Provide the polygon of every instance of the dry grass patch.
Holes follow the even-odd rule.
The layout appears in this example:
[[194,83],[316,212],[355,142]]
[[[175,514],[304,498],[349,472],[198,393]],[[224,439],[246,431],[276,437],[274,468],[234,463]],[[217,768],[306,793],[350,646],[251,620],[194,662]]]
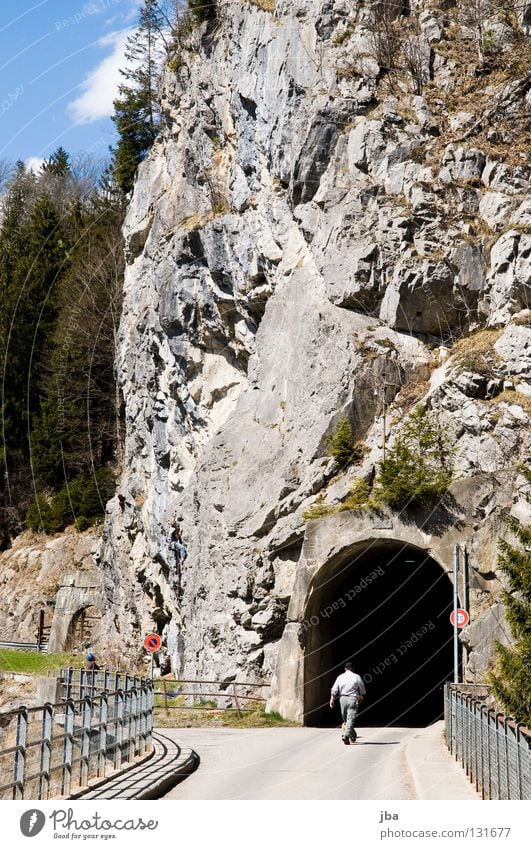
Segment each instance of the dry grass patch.
[[531,417],[531,396],[529,396],[514,390],[505,390],[494,398],[486,402],[489,406],[494,407],[502,403],[505,403],[512,406],[519,406],[527,415]]
[[477,331],[469,336],[460,339],[453,347],[450,354],[460,360],[469,355],[491,354],[495,357],[497,356],[494,350],[494,345],[504,332],[503,328],[499,329],[485,329]]
[[249,0],[250,4],[255,6],[265,11],[272,12],[276,11],[276,0]]

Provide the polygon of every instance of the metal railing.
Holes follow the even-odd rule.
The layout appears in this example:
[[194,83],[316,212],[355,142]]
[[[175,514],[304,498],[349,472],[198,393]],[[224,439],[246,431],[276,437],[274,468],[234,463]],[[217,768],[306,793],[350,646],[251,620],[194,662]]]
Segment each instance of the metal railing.
[[68,796],[94,779],[107,777],[110,773],[129,765],[152,748],[153,709],[153,689],[151,680],[125,676],[122,688],[96,693],[86,693],[82,698],[74,699],[69,696],[65,701],[30,708],[22,707],[0,715],[0,799],[44,799]]
[[[163,707],[166,715],[172,710],[216,712],[223,710],[234,709],[239,714],[256,711],[256,703],[265,703],[267,699],[262,695],[262,688],[267,688],[271,686],[270,682],[223,682],[201,679],[183,679],[175,680],[163,678],[155,682],[154,696],[157,697],[156,706]],[[242,706],[242,702],[250,702],[255,703],[251,708]],[[220,701],[226,704],[220,705]]]
[[525,724],[516,722],[486,703],[489,694],[484,693],[482,698],[475,693],[462,692],[459,685],[447,684],[445,695],[445,714],[447,745],[456,760],[460,761],[470,780],[484,799],[503,800],[531,800],[531,731]]
[[88,670],[81,668],[69,668],[61,668],[58,676],[62,686],[61,698],[66,700],[73,698],[81,699],[88,695],[93,696],[105,692],[122,690],[127,691],[133,688],[137,688],[143,679],[121,671],[112,671],[107,669],[95,670]]

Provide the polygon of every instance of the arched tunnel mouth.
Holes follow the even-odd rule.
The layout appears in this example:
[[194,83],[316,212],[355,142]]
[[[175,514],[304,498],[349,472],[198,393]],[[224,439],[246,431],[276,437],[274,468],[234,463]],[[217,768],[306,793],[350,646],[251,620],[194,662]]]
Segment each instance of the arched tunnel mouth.
[[349,659],[365,683],[367,694],[358,715],[357,725],[425,726],[443,717],[444,683],[453,679],[453,630],[450,620],[453,603],[453,586],[446,572],[425,550],[396,542],[372,541],[340,562],[327,564],[317,575],[308,600],[303,625],[304,663],[304,724],[311,726],[336,726],[339,721],[339,708],[329,708],[330,691],[336,676],[344,671],[344,663]]

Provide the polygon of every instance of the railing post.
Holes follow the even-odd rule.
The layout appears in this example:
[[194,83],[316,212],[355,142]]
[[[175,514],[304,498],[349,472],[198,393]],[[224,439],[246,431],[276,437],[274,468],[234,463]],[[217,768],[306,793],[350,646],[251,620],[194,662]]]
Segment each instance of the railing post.
[[124,697],[123,691],[119,690],[116,694],[115,699],[115,721],[116,741],[114,765],[115,769],[119,769],[121,764],[122,758],[123,728],[123,719]]
[[240,706],[237,693],[237,686],[235,682],[233,682],[233,690],[234,700],[237,710],[238,717],[241,718],[241,713]]
[[500,760],[499,733],[499,724],[498,717],[504,715],[500,712],[496,712],[494,719],[495,724],[496,744],[496,763],[497,771],[496,794],[495,798],[499,800],[502,798],[501,793],[501,783]]
[[74,726],[75,706],[73,700],[69,699],[65,706],[64,743],[64,753],[62,775],[62,782],[61,795],[69,795],[70,791],[72,772],[73,746],[73,736]]
[[508,726],[508,722],[513,718],[505,716],[504,721],[504,727],[505,749],[506,770],[507,790],[507,799],[510,800],[511,798],[511,791],[510,770],[509,747]]
[[66,671],[65,690],[65,701],[70,700],[72,695],[72,685],[74,670],[70,667],[65,670]]
[[516,723],[516,765],[517,787],[517,799],[523,800],[524,796],[522,790],[522,769],[520,745],[521,735],[520,730],[524,723]]
[[106,773],[107,755],[107,734],[108,712],[108,696],[106,692],[103,692],[99,698],[100,700],[100,723],[98,761],[98,777],[105,777]]
[[139,750],[138,731],[138,691],[136,685],[136,676],[134,680],[135,686],[131,693],[131,733],[133,751],[135,758]]
[[82,718],[81,741],[79,780],[79,786],[85,786],[88,784],[89,774],[90,750],[90,745],[92,718],[92,698],[86,695],[82,707]]
[[153,683],[151,680],[148,684],[148,715],[149,719],[148,724],[148,743],[151,747],[152,739],[152,735],[154,723],[154,690]]
[[17,719],[16,740],[16,749],[14,763],[14,776],[13,799],[24,799],[24,789],[26,754],[26,748],[28,721],[28,709],[23,705],[19,710]]
[[493,743],[495,740],[493,742],[492,725],[491,719],[492,720],[494,713],[494,708],[489,708],[487,713],[488,729],[488,747],[487,751],[488,757],[488,774],[489,788],[488,799],[493,800],[493,786],[492,765]]
[[53,711],[53,707],[51,703],[47,703],[43,706],[42,729],[40,760],[39,794],[38,799],[48,799],[49,795],[52,739]]

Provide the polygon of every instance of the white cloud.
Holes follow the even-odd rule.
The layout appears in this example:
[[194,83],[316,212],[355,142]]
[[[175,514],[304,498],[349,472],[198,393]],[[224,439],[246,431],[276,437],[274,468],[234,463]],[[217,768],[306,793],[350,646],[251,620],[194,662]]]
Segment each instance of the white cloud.
[[83,93],[77,98],[68,104],[68,111],[71,117],[78,123],[90,123],[113,114],[113,100],[117,97],[119,83],[123,80],[119,69],[124,67],[124,52],[127,39],[133,31],[131,27],[108,34],[97,43],[101,48],[112,47],[112,52],[91,71],[81,86]]
[[39,172],[45,160],[40,157],[33,156],[26,159],[25,164],[27,171],[32,170],[36,174]]

